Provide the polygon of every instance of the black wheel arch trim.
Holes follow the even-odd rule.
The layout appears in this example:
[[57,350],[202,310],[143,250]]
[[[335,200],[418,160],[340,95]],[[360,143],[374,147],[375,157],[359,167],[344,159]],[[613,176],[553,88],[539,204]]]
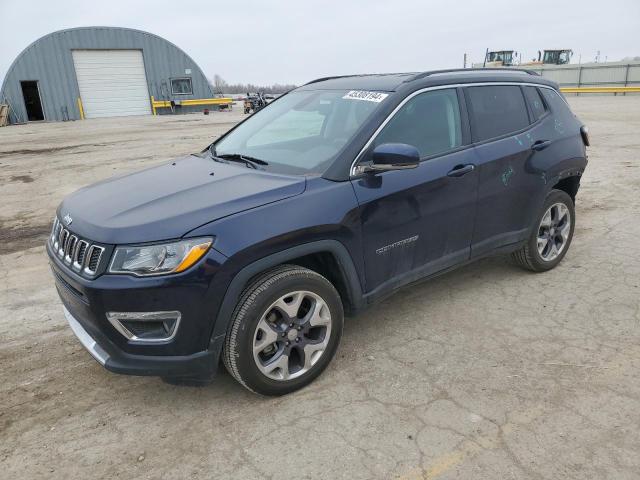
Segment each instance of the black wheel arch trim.
[[[578,165],[573,165],[558,172],[550,178],[546,178],[545,198],[552,190],[556,189],[557,185],[564,180],[573,177],[578,178],[578,189],[579,187],[579,182],[583,174],[586,167],[586,159],[574,159],[573,162],[579,162]],[[575,193],[577,195],[577,188]]]
[[226,336],[231,317],[239,299],[248,282],[257,275],[268,269],[306,255],[327,252],[333,254],[337,259],[347,291],[348,298],[342,300],[351,305],[352,313],[359,310],[364,306],[362,288],[357,271],[352,259],[345,246],[337,240],[318,240],[288,248],[255,261],[244,267],[236,274],[228,287],[217,313],[210,340],[210,346],[216,344]]
[[[561,181],[573,177],[581,178],[585,170],[587,161],[585,157],[576,161],[580,162],[579,166],[575,166],[561,170],[550,178],[546,178],[545,193],[539,206],[537,212],[541,209],[547,197],[556,187]],[[537,226],[535,223],[535,217],[531,219],[529,228],[526,237],[528,237]],[[575,161],[577,159],[571,159]]]

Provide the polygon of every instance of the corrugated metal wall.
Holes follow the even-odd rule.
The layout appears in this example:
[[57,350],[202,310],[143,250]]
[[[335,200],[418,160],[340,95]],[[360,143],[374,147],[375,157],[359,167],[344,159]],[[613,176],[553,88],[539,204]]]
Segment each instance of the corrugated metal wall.
[[[71,51],[75,49],[138,49],[142,50],[150,95],[158,99],[172,100],[170,79],[177,77],[192,77],[193,95],[178,95],[177,100],[212,97],[212,90],[204,74],[198,66],[187,54],[171,43],[153,34],[131,29],[107,27],[84,27],[54,32],[39,39],[24,50],[16,59],[10,68],[5,78],[0,96],[0,104],[6,99],[11,107],[10,122],[26,121],[26,114],[20,82],[26,80],[38,80],[41,99],[46,121],[63,120],[67,117],[72,120],[81,118],[76,99],[80,96]],[[184,72],[191,70],[190,75]]]
[[526,68],[537,72],[544,77],[552,80],[558,83],[562,87],[625,86],[640,86],[640,62],[615,62],[617,63],[586,64],[578,65],[572,64],[561,66],[523,66],[520,68]]

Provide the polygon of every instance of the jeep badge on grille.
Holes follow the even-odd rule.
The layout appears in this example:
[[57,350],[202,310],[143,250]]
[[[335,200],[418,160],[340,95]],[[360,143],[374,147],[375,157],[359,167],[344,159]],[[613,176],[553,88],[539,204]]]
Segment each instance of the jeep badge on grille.
[[68,214],[66,214],[63,218],[65,225],[69,226],[72,222],[73,221],[72,217]]

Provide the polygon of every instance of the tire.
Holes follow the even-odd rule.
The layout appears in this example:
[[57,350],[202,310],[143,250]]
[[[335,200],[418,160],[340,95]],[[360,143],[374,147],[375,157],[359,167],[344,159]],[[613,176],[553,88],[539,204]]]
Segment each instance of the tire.
[[323,372],[336,352],[342,333],[344,319],[341,299],[335,288],[326,278],[311,270],[293,265],[283,265],[270,270],[259,276],[244,290],[232,316],[223,351],[223,361],[230,374],[243,386],[256,393],[273,396],[282,395],[295,391],[309,384]]
[[530,236],[525,245],[511,254],[514,263],[526,269],[536,272],[547,271],[557,266],[565,256],[571,244],[575,226],[575,213],[574,204],[571,198],[566,192],[554,189],[547,196],[540,213],[537,217]]

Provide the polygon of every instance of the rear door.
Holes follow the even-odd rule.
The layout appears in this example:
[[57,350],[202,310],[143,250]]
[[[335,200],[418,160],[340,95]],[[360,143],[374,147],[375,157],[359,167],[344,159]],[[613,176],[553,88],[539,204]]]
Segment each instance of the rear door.
[[477,256],[499,247],[518,242],[527,237],[530,220],[530,212],[540,191],[543,180],[538,172],[529,169],[529,161],[533,152],[532,147],[535,141],[530,130],[531,122],[522,87],[518,85],[484,85],[464,88],[471,126],[473,140],[478,158],[478,195],[477,212],[471,248],[471,256]]
[[366,163],[376,145],[387,143],[405,143],[418,148],[422,159],[417,169],[390,171],[374,175],[369,174],[351,180],[360,206],[367,292],[385,291],[398,285],[410,282],[468,259],[474,218],[477,182],[475,150],[470,148],[461,92],[453,88],[423,92],[409,99],[396,113],[375,138],[360,163]]

